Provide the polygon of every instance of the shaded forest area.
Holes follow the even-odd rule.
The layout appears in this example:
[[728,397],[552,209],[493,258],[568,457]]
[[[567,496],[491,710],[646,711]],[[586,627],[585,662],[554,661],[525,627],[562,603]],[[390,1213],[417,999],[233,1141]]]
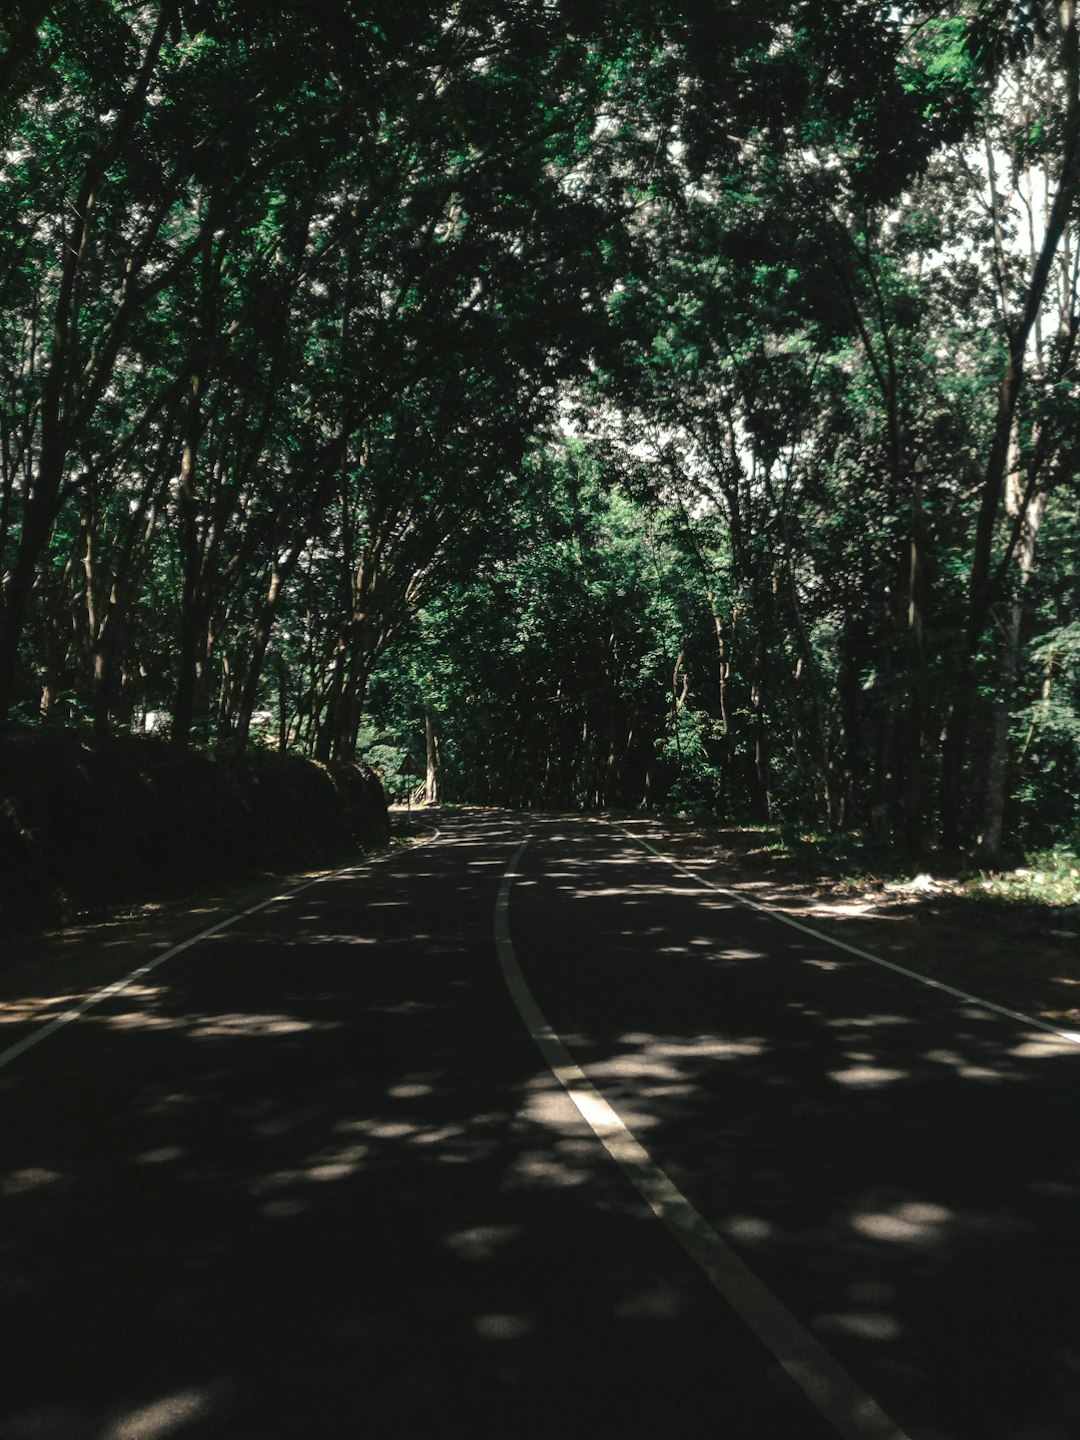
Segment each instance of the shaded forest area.
[[647,805],[875,837],[917,857],[930,848],[989,858],[1076,840],[1080,803],[1078,235],[1080,60],[1075,3],[999,0],[887,5],[858,0],[335,0],[315,6],[244,0],[8,0],[0,34],[0,720],[11,736],[27,728],[166,733],[173,746],[239,753],[259,744],[328,761],[370,760],[393,787],[422,772],[445,799],[520,805]]

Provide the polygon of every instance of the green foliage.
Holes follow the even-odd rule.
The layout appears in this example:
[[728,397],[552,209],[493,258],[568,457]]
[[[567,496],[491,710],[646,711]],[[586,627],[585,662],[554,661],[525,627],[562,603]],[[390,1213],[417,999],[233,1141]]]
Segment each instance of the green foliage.
[[446,796],[528,804],[644,804],[785,824],[836,838],[858,830],[914,854],[939,827],[976,843],[996,794],[1013,847],[1069,841],[1080,797],[1080,702],[1075,625],[1077,438],[1075,225],[1041,267],[1024,217],[1030,197],[1070,184],[1068,22],[1044,6],[732,3],[371,3],[268,7],[252,0],[14,2],[0,22],[0,96],[10,137],[0,167],[0,714],[116,729],[166,715],[176,743],[266,741],[330,758],[363,750],[394,774],[434,722]]
[[1080,905],[1080,847],[1074,839],[1072,846],[1055,846],[1045,850],[1035,851],[1025,857],[1025,863],[1011,871],[995,872],[968,882],[967,890],[972,897],[1000,903],[1029,905],[1068,906]]

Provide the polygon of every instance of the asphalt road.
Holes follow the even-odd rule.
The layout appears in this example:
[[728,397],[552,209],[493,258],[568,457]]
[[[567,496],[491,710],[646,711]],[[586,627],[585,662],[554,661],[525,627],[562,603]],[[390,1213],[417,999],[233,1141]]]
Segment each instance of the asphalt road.
[[[610,823],[468,813],[439,817],[440,836],[249,916],[185,951],[0,1068],[0,1436],[5,1440],[275,1440],[279,1437],[728,1437],[732,1440],[833,1440],[842,1431],[925,1440],[1076,1440],[1080,1433],[1079,1047],[846,954],[697,885]],[[737,1306],[658,1220],[552,1072],[550,1045],[565,1047],[600,1111],[610,1105],[697,1224],[700,1241],[750,1268]],[[548,1053],[538,1049],[507,983],[494,929],[501,887],[515,966],[546,1027]],[[844,1368],[856,1402],[821,1399],[815,1352]],[[805,1335],[809,1370],[800,1376],[782,1337]]]

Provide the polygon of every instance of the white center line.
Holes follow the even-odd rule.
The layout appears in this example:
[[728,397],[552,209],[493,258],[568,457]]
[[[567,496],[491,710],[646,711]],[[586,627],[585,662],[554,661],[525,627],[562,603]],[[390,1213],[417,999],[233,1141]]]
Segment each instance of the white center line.
[[572,1058],[538,1006],[520,969],[510,935],[509,902],[512,882],[529,839],[520,844],[503,878],[496,904],[494,925],[497,953],[508,990],[525,1025],[551,1071],[597,1138],[644,1198],[649,1207],[797,1385],[844,1440],[910,1440],[898,1426],[730,1248],[652,1158]]

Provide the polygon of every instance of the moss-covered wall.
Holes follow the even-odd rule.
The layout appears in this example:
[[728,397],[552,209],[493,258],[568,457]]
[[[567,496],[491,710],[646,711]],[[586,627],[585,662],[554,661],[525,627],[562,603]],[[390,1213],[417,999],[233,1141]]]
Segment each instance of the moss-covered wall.
[[259,752],[241,757],[218,757],[196,752],[178,752],[163,741],[147,737],[118,737],[102,745],[68,733],[24,732],[0,738],[0,930],[56,919],[75,909],[145,901],[257,871],[281,872],[341,863],[359,849],[379,847],[390,838],[386,802],[378,775],[362,766],[323,767],[302,758]]

